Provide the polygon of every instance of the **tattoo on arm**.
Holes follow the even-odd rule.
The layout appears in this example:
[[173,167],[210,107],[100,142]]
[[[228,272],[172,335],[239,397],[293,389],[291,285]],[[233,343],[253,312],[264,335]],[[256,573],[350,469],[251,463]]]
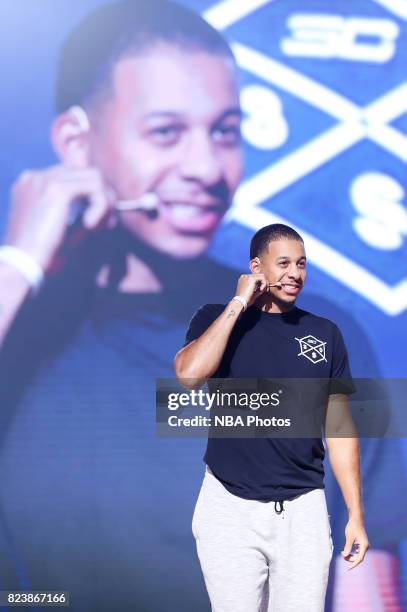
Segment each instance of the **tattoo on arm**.
[[228,313],[227,318],[229,318],[235,316],[236,313],[234,309],[233,309]]

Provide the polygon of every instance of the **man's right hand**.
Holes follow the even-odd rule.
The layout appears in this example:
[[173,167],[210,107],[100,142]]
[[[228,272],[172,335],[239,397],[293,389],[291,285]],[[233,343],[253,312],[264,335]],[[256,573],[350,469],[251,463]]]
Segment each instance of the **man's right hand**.
[[263,273],[255,273],[251,274],[244,274],[239,277],[239,279],[236,291],[236,295],[243,297],[247,302],[248,306],[252,305],[261,295],[269,291],[269,282]]
[[114,203],[112,190],[108,188],[98,168],[92,167],[78,169],[61,165],[57,165],[44,170],[26,171],[19,176],[12,189],[12,200],[5,240],[6,244],[20,248],[30,256],[45,270],[49,267],[64,238],[71,216],[71,206],[73,201],[81,198],[85,198],[90,202],[83,215],[83,226],[90,230],[97,228],[108,216]]

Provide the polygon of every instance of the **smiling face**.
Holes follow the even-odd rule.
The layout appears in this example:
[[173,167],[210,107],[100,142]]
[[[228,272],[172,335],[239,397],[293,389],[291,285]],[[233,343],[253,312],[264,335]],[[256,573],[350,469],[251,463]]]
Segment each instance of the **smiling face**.
[[270,292],[272,299],[281,310],[287,310],[293,306],[304,285],[306,278],[306,258],[304,245],[300,240],[290,239],[281,239],[270,242],[266,251],[261,254],[260,257],[251,261],[251,269],[255,272],[262,272],[266,277],[270,284],[280,283],[282,287],[271,287]]
[[154,218],[141,211],[120,212],[120,222],[129,232],[159,250],[180,258],[194,257],[206,250],[213,234],[230,204],[242,174],[242,159],[240,137],[240,110],[235,68],[230,58],[198,50],[185,50],[173,45],[161,43],[155,45],[141,55],[124,58],[117,63],[113,71],[113,92],[91,119],[92,129],[90,135],[90,162],[98,166],[120,200],[134,200],[146,193],[153,192],[158,196],[158,215]]

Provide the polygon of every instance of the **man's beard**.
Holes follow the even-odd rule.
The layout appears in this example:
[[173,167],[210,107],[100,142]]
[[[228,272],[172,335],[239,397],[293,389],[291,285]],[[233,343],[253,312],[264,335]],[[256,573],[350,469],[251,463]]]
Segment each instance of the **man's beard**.
[[276,294],[272,294],[272,298],[274,302],[281,306],[288,307],[292,307],[294,306],[298,296],[293,296],[293,299],[285,299],[275,295]]

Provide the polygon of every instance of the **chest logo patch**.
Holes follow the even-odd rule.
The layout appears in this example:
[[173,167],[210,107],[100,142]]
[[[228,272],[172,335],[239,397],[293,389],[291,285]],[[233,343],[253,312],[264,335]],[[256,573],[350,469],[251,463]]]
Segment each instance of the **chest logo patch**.
[[327,343],[314,337],[313,335],[308,335],[301,338],[294,337],[299,343],[300,349],[300,353],[298,353],[298,356],[303,356],[313,363],[315,364],[321,361],[327,361],[325,354],[325,347]]

